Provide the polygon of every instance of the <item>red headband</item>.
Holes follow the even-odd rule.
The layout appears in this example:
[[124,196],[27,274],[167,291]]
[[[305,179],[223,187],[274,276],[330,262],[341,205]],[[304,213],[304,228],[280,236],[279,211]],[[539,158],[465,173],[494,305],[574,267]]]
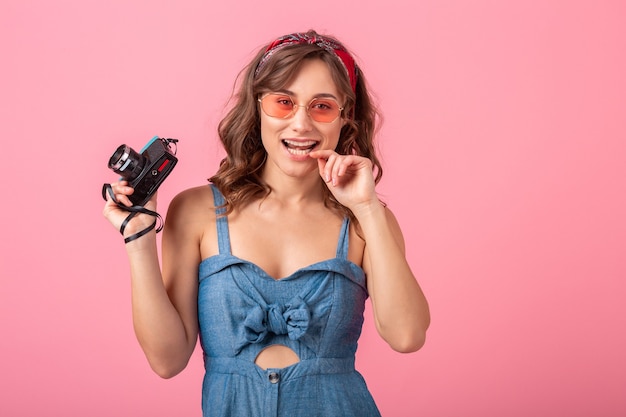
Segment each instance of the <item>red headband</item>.
[[255,71],[255,77],[271,56],[275,52],[283,47],[290,45],[303,44],[310,44],[315,45],[329,52],[338,59],[346,71],[353,91],[356,92],[357,72],[357,68],[353,58],[348,52],[345,47],[336,41],[320,35],[310,35],[307,33],[293,33],[279,38],[269,45],[259,63]]

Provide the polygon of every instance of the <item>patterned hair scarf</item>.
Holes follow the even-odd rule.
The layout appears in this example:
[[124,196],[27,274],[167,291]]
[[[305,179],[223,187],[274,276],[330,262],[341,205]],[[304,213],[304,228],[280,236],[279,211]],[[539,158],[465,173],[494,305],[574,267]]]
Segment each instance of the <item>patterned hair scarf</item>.
[[276,51],[286,46],[301,44],[308,44],[315,45],[327,51],[337,58],[344,68],[349,78],[352,89],[355,93],[357,78],[357,67],[352,57],[345,48],[345,47],[336,41],[321,35],[312,35],[308,33],[293,33],[281,37],[277,39],[268,46],[255,71],[255,76],[257,76],[261,69]]

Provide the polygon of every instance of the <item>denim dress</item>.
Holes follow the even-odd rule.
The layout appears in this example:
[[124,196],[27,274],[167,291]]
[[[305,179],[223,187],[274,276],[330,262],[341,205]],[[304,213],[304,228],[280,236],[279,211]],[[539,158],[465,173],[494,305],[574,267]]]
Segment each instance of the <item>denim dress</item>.
[[[199,288],[198,309],[201,345],[203,350],[205,369],[202,392],[203,417],[265,417],[274,416],[297,417],[374,417],[380,414],[362,376],[355,369],[355,353],[363,322],[364,305],[368,296],[363,269],[348,260],[349,220],[345,219],[342,225],[335,258],[319,262],[300,269],[287,277],[276,280],[255,264],[231,255],[227,216],[218,216],[217,221],[219,253],[203,260],[199,266]],[[264,348],[276,344],[287,346],[299,356],[300,362],[287,367],[263,369],[254,363],[257,356]],[[212,185],[216,208],[224,203],[223,195]]]

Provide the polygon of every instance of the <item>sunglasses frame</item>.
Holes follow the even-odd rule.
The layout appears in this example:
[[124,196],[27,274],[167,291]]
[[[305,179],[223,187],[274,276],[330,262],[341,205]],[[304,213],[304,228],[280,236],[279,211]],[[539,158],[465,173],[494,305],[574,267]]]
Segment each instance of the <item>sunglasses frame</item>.
[[[341,117],[344,107],[339,106],[339,104],[337,100],[331,97],[325,97],[321,98],[317,97],[312,99],[307,105],[302,105],[296,104],[295,100],[289,94],[274,92],[270,92],[264,94],[256,100],[260,103],[261,111],[269,117],[286,120],[292,117],[296,114],[298,107],[304,107],[306,111],[308,116],[314,121],[318,123],[323,123],[327,124],[332,123]],[[287,115],[283,117],[273,116],[267,113],[263,106],[263,100],[271,95],[285,96],[289,97],[293,105],[291,111]],[[311,104],[317,100],[321,99],[328,100],[332,100],[337,104],[338,108],[338,114],[333,120],[329,121],[319,121],[314,118],[309,111]]]

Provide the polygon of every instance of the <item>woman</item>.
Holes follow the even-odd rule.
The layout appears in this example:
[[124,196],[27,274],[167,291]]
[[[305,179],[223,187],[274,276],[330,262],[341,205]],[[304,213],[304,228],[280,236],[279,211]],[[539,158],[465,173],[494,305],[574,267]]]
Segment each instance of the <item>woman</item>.
[[[376,196],[375,185],[383,173],[373,147],[376,116],[363,75],[347,50],[337,40],[311,31],[283,36],[262,49],[245,70],[234,105],[218,128],[227,155],[208,185],[190,189],[176,195],[169,208],[162,241],[162,270],[159,264],[154,230],[129,241],[126,246],[131,267],[133,320],[137,337],[154,372],[167,379],[185,369],[199,335],[204,353],[206,373],[203,386],[203,412],[205,416],[379,416],[379,412],[360,374],[354,368],[354,355],[361,330],[365,299],[371,297],[376,329],[391,348],[399,352],[414,352],[423,345],[430,318],[427,302],[405,259],[403,235],[392,212]],[[124,228],[125,238],[150,228],[154,219],[144,214],[135,216]],[[128,214],[109,197],[103,214],[118,229]],[[127,206],[132,189],[123,181],[112,185],[116,199]],[[156,211],[156,197],[145,206]]]

